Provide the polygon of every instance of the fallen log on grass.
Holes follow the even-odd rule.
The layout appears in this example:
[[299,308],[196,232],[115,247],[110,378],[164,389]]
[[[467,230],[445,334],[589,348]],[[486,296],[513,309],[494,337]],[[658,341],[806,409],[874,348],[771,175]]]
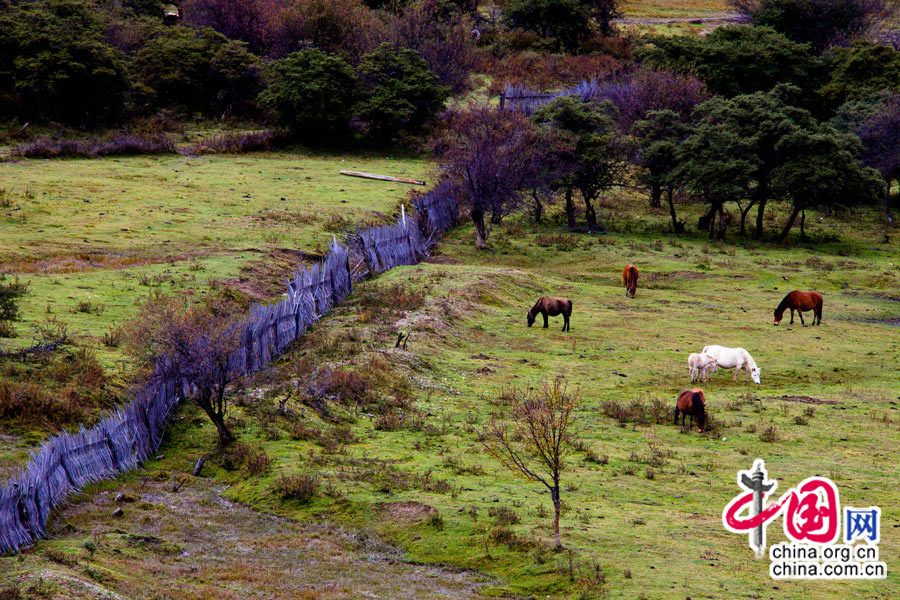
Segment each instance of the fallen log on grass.
[[425,181],[422,181],[409,178],[396,177],[387,175],[374,174],[365,172],[344,170],[340,170],[340,174],[347,176],[363,178],[383,181],[403,183],[415,185],[426,185]]

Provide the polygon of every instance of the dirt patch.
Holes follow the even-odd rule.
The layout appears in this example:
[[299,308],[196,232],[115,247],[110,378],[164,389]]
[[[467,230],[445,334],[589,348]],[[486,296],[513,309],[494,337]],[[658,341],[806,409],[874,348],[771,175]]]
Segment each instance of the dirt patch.
[[642,279],[644,282],[660,281],[665,281],[675,279],[696,280],[709,278],[710,275],[702,272],[686,270],[679,270],[676,271],[660,273],[652,272],[644,274],[642,272],[639,279],[639,286]]
[[[207,480],[193,478],[177,493],[172,493],[170,482],[124,482],[121,490],[138,497],[135,503],[124,505],[124,516],[111,520],[116,491],[102,491],[65,508],[50,526],[54,544],[70,548],[71,561],[63,564],[47,559],[47,544],[41,543],[14,562],[0,562],[0,589],[11,583],[23,586],[39,577],[57,584],[65,598],[216,598],[229,599],[274,598],[478,598],[488,578],[477,573],[405,562],[401,552],[368,532],[358,533],[325,523],[304,523],[259,512],[221,497],[221,490]],[[435,510],[422,504],[411,502],[391,504],[390,513],[412,520]],[[84,539],[92,540],[94,552],[84,550]]]
[[779,397],[771,397],[770,399],[806,404],[821,405],[834,405],[839,403],[836,401],[819,399],[807,396],[787,395],[783,395]]
[[383,503],[374,504],[374,507],[377,511],[392,520],[399,523],[410,524],[423,521],[437,514],[437,510],[430,506],[418,502],[410,501],[403,502]]
[[99,270],[118,270],[164,263],[175,263],[202,257],[205,253],[200,251],[170,255],[164,251],[154,254],[152,250],[132,251],[102,251],[87,250],[77,253],[62,253],[0,262],[0,272],[19,274],[59,274],[78,273]]
[[224,284],[241,292],[253,300],[263,300],[279,296],[284,292],[285,282],[289,277],[301,267],[321,260],[322,256],[289,249],[275,249],[241,267],[241,273],[237,278],[226,280]]

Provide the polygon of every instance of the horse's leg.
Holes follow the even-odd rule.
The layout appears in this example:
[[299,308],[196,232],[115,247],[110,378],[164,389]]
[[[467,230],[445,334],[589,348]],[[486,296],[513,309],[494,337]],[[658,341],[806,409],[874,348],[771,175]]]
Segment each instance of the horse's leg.
[[547,312],[543,312],[542,314],[544,323],[543,328],[548,328],[548,316]]
[[691,412],[690,417],[690,426],[691,430],[693,426],[693,419],[694,417],[693,412]]
[[790,308],[791,312],[791,317],[790,324],[794,324],[794,308],[792,307]]
[[798,310],[798,312],[801,322],[801,326],[805,326],[805,322],[803,316],[803,312],[802,310]]
[[736,365],[733,377],[733,381],[736,381],[739,373],[743,367],[742,366]]
[[674,413],[674,425],[678,426],[678,421],[679,411],[678,406],[676,405]]

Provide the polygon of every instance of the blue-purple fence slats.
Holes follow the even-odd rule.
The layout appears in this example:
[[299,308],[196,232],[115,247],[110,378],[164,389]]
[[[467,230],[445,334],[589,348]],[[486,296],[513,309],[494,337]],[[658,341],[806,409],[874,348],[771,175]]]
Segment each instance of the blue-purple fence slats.
[[[176,406],[190,392],[182,382],[170,378],[152,377],[153,384],[138,390],[131,402],[111,413],[90,429],[81,428],[77,433],[63,433],[50,438],[34,453],[25,469],[0,489],[0,554],[16,552],[44,536],[51,511],[62,504],[68,496],[91,483],[110,478],[134,468],[151,456],[159,447]],[[288,281],[285,298],[271,305],[254,305],[243,327],[240,346],[228,360],[233,371],[249,374],[265,367],[313,324],[351,293],[354,273],[351,264],[350,250],[335,241],[322,261],[298,272]],[[371,276],[401,265],[415,264],[425,257],[440,235],[458,223],[457,202],[440,186],[413,201],[417,214],[405,214],[393,225],[372,227],[358,232],[366,272]]]

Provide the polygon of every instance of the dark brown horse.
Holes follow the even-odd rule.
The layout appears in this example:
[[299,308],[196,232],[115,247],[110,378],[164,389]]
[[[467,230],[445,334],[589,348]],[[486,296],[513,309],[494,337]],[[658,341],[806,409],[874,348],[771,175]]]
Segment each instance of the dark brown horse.
[[705,400],[704,391],[700,388],[694,388],[680,392],[678,397],[674,413],[676,426],[678,423],[678,418],[680,413],[682,420],[681,424],[683,428],[686,414],[690,416],[690,426],[693,426],[694,417],[698,419],[699,430],[702,432],[706,424]]
[[538,314],[543,316],[544,328],[548,328],[548,316],[556,316],[562,314],[564,318],[564,323],[562,331],[569,331],[570,327],[570,319],[573,304],[571,300],[566,298],[552,297],[541,297],[531,309],[527,312],[527,321],[529,328],[533,325]]
[[626,297],[635,298],[637,283],[639,276],[638,270],[633,264],[629,264],[624,267],[622,275],[623,283],[626,290]]
[[782,319],[785,310],[789,308],[791,312],[791,317],[790,324],[794,324],[794,314],[795,310],[799,313],[801,324],[805,325],[803,317],[803,312],[813,310],[814,314],[813,325],[821,324],[822,311],[823,305],[823,295],[815,291],[803,292],[795,290],[787,294],[774,311],[774,324],[778,325]]

